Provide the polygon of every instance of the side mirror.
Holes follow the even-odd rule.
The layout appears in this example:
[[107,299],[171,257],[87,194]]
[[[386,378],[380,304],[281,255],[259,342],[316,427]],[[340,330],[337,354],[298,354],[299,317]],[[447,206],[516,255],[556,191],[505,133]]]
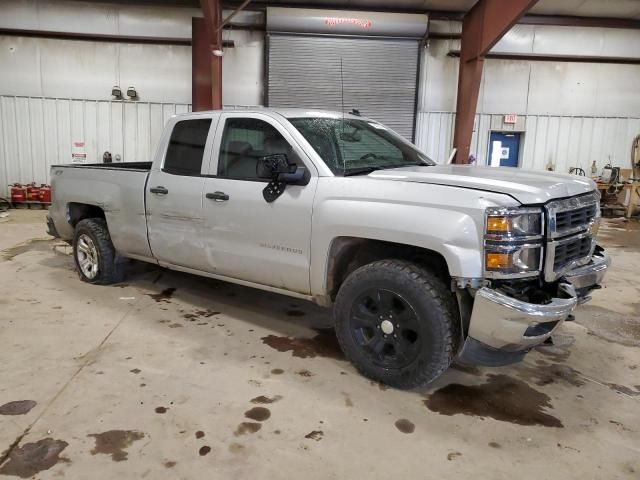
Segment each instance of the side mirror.
[[279,179],[280,175],[286,174],[295,173],[297,166],[289,163],[286,154],[274,154],[272,155],[264,156],[258,160],[256,167],[256,173],[258,178],[275,180]]
[[275,154],[260,158],[257,163],[256,168],[256,173],[258,178],[271,180],[263,190],[263,197],[269,204],[283,194],[287,184],[296,185],[305,185],[308,181],[305,167],[299,167],[294,163],[289,163],[286,154]]

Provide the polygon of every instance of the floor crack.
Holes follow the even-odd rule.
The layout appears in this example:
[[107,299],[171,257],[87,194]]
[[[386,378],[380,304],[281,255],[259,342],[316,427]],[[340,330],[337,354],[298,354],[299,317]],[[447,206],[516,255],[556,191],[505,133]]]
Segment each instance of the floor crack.
[[29,431],[31,427],[31,425],[25,429],[22,434],[17,437],[16,439],[2,455],[1,453],[0,460],[0,466],[8,459],[13,451],[19,444],[24,437]]
[[34,420],[14,442],[9,447],[4,453],[0,455],[0,466],[4,463],[26,435],[30,432],[33,427],[47,411],[52,404],[58,399],[71,383],[89,363],[95,360],[96,355],[90,355],[90,353],[98,353],[113,333],[137,306],[138,301],[135,302],[124,314],[116,324],[95,348],[90,351],[85,360],[70,378],[46,405],[40,413]]

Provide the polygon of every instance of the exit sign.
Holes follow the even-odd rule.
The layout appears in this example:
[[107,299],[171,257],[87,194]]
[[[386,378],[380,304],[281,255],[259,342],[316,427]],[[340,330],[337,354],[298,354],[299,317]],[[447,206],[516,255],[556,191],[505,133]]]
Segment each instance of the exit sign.
[[508,114],[504,115],[504,123],[507,124],[515,124],[517,121],[517,115],[515,114]]

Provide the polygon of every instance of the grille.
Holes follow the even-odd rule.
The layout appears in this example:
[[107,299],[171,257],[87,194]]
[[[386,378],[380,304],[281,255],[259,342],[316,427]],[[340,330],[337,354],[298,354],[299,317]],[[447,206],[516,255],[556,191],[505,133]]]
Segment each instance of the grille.
[[599,203],[599,196],[596,191],[586,194],[550,202],[546,204],[548,233],[547,252],[544,272],[546,281],[553,281],[560,277],[566,270],[574,265],[580,265],[588,262],[594,246],[594,239],[590,231],[591,224],[600,216]]
[[577,227],[586,226],[597,216],[597,206],[595,205],[589,205],[572,210],[559,212],[556,213],[556,231],[560,232],[575,228]]
[[573,261],[581,259],[589,255],[592,244],[592,237],[586,235],[585,237],[573,239],[562,243],[556,246],[553,266],[555,271],[559,270]]

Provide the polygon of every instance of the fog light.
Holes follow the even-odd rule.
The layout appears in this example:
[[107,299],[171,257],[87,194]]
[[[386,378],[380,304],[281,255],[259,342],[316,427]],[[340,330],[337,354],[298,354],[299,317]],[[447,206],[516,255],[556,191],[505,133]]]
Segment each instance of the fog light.
[[512,266],[511,261],[511,254],[503,253],[499,253],[487,252],[486,257],[486,268],[489,270],[497,270],[508,269]]

